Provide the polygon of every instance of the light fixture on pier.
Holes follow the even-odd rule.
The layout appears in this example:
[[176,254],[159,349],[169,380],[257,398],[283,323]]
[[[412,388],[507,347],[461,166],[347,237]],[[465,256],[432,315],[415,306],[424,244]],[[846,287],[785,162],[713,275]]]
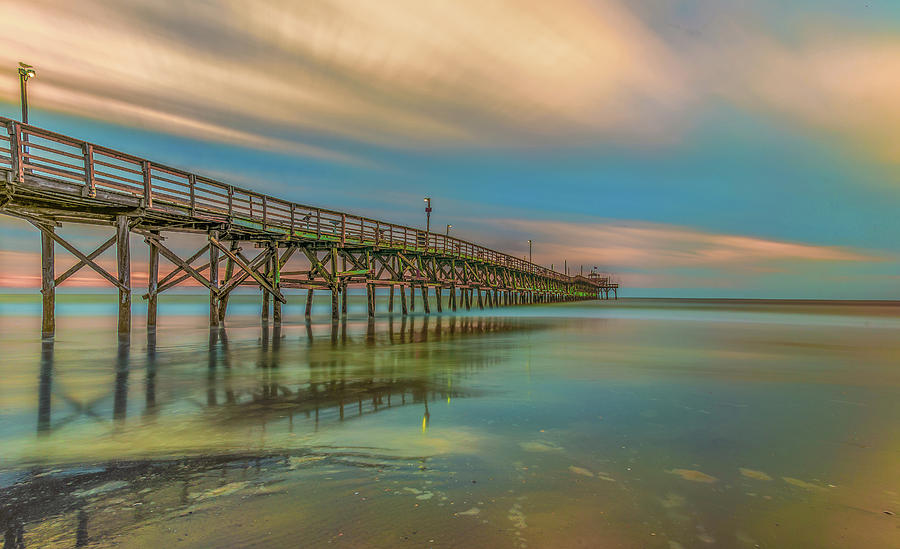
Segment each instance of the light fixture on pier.
[[22,114],[22,122],[27,125],[28,122],[27,84],[28,79],[36,77],[36,73],[32,66],[21,62],[19,64],[18,72],[20,79],[20,95]]
[[453,227],[452,224],[447,224],[446,227],[446,236],[449,236],[449,230]]
[[430,232],[430,216],[432,211],[431,202],[431,198],[425,196],[424,201],[426,205],[425,207],[426,219],[426,233]]

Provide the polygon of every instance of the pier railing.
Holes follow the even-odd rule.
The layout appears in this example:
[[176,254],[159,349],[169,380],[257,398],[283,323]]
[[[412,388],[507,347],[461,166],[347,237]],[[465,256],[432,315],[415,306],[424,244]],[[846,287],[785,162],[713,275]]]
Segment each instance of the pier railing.
[[190,172],[6,118],[0,116],[0,123],[7,131],[0,131],[0,169],[7,169],[19,183],[29,176],[43,177],[81,186],[83,196],[93,198],[100,190],[106,197],[119,195],[139,199],[147,210],[179,208],[192,218],[236,224],[306,240],[325,241],[381,247],[436,254],[482,262],[568,282],[574,278],[528,261],[460,239],[352,214],[295,203],[218,181],[212,178]]

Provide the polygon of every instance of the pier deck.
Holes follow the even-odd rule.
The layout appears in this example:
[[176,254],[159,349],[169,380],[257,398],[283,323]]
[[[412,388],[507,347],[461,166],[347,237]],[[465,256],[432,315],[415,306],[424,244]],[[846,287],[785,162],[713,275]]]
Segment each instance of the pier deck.
[[[461,239],[352,214],[295,203],[6,118],[0,117],[0,213],[25,219],[42,233],[43,333],[54,333],[55,288],[81,268],[90,267],[119,290],[119,333],[130,333],[132,296],[129,233],[141,234],[149,247],[149,283],[143,298],[148,302],[147,327],[156,327],[158,294],[191,278],[208,289],[210,297],[210,326],[218,326],[225,318],[229,294],[240,285],[254,285],[263,291],[262,319],[281,323],[281,304],[287,302],[282,288],[307,289],[306,318],[310,316],[313,293],[318,290],[331,294],[333,321],[346,314],[348,286],[366,286],[369,317],[376,313],[375,287],[389,287],[388,311],[393,312],[395,292],[398,288],[402,315],[414,310],[417,288],[424,311],[430,313],[429,292],[433,292],[439,313],[445,302],[450,309],[509,305],[606,298],[619,287],[603,277],[570,276]],[[67,223],[113,226],[114,234],[96,249],[85,254],[56,232]],[[167,231],[204,234],[206,243],[190,257],[181,257],[164,244]],[[55,271],[56,244],[74,255],[79,262],[59,276]],[[111,274],[93,260],[115,245],[117,270]],[[169,273],[159,278],[160,258],[174,265]],[[300,268],[287,266],[292,259]]]

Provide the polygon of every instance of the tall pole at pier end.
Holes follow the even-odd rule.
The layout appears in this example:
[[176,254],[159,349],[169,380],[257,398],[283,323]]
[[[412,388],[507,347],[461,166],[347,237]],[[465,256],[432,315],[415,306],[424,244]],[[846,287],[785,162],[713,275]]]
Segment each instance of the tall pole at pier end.
[[424,200],[426,207],[425,205],[426,221],[426,233],[430,233],[430,216],[432,211],[431,204],[431,198],[427,196]]
[[528,241],[529,247],[529,263],[533,263],[532,256],[532,246],[533,242],[530,238]]
[[28,113],[27,90],[27,80],[36,76],[36,72],[34,71],[33,67],[21,62],[20,61],[18,71],[20,78],[20,97],[22,116],[22,121],[24,124],[28,124]]

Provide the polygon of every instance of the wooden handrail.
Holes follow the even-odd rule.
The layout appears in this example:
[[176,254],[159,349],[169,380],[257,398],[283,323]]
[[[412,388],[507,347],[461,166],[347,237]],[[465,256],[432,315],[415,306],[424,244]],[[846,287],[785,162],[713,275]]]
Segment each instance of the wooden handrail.
[[[272,228],[286,229],[293,237],[297,230],[312,231],[311,224],[315,223],[315,239],[340,239],[341,244],[350,239],[358,239],[361,244],[385,245],[384,231],[390,246],[397,246],[394,236],[402,234],[399,248],[439,252],[462,259],[469,258],[566,282],[574,282],[576,278],[464,240],[437,233],[425,233],[418,229],[355,215],[292,202],[228,184],[203,176],[37,127],[23,124],[8,118],[0,117],[0,124],[8,130],[10,149],[8,156],[0,154],[0,159],[8,160],[17,179],[21,181],[25,166],[32,167],[22,147],[33,145],[18,138],[24,134],[69,148],[73,151],[56,149],[43,143],[33,143],[35,148],[60,157],[81,158],[74,151],[81,151],[84,163],[79,173],[68,176],[85,185],[88,196],[93,196],[95,182],[107,183],[96,177],[97,172],[134,185],[135,194],[141,194],[147,209],[154,209],[154,197],[170,202],[174,193],[188,197],[191,216],[199,207],[205,211],[220,212],[231,217],[247,217],[251,221],[260,222],[264,230]],[[134,181],[97,170],[96,165],[138,175]],[[127,164],[120,166],[96,159],[95,154]],[[158,176],[154,171],[185,178],[185,182]],[[297,210],[308,212],[306,218],[296,219]],[[323,216],[336,226],[323,228]],[[236,213],[235,202],[245,204]],[[156,186],[154,179],[165,183]],[[58,159],[51,163],[62,164]]]

